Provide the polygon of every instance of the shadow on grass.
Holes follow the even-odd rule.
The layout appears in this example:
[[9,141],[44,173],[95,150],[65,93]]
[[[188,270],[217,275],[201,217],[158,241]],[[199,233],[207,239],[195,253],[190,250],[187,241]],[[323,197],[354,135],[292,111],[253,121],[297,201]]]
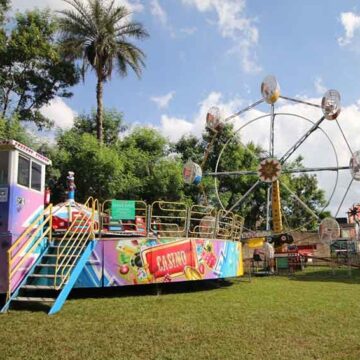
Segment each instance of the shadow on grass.
[[133,286],[135,285],[114,287],[98,288],[73,289],[69,295],[69,299],[92,298],[105,298],[122,297],[145,296],[152,296],[181,293],[187,293],[203,291],[208,291],[221,288],[226,288],[233,285],[233,281],[229,280],[220,279],[216,280],[212,280],[192,281],[172,283],[148,284]]
[[[82,288],[72,289],[68,299],[104,298],[127,297],[152,296],[182,293],[189,293],[203,291],[210,291],[216,289],[223,289],[233,285],[234,283],[240,281],[236,279],[224,280],[226,279],[218,279],[216,280],[212,280],[192,281],[173,283],[150,284],[112,287],[96,288]],[[13,302],[10,309],[20,311],[49,312],[52,304],[37,302],[18,302],[20,303]],[[41,291],[41,297],[56,297],[57,293],[46,291]],[[0,301],[0,309],[5,303],[5,296],[1,296]],[[37,294],[29,294],[33,296]]]
[[352,284],[360,284],[360,269],[351,269],[351,271],[347,268],[343,267],[339,268],[333,268],[327,267],[325,268],[306,268],[305,271],[293,273],[289,278],[295,281],[303,281],[326,282],[338,282]]

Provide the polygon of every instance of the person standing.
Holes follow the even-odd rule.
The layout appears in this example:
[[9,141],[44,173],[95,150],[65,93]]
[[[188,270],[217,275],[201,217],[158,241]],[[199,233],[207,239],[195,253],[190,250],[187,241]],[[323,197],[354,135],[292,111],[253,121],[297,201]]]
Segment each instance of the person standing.
[[273,245],[266,241],[264,244],[264,253],[271,273],[274,273],[274,263],[275,251]]

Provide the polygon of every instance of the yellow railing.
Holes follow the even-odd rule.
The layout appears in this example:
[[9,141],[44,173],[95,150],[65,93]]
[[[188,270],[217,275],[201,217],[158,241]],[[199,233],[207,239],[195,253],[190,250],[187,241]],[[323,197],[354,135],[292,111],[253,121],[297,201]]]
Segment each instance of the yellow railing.
[[[101,210],[101,223],[100,228],[103,229],[103,227],[119,226],[123,226],[130,229],[137,233],[138,229],[137,219],[142,219],[145,230],[147,229],[148,215],[148,210],[145,201],[135,200],[135,217],[136,219],[132,221],[128,221],[125,223],[122,221],[113,221],[112,219],[111,208],[110,208],[112,200],[107,200],[102,203]],[[117,232],[116,230],[112,232]]]
[[60,289],[67,281],[71,273],[71,268],[75,266],[78,259],[81,255],[89,240],[95,240],[95,229],[98,228],[95,221],[95,213],[99,214],[99,201],[91,197],[86,201],[85,205],[88,211],[83,211],[74,216],[73,220],[68,229],[57,245],[56,259],[54,281],[54,285],[55,289]]
[[217,217],[216,209],[210,206],[192,205],[189,211],[189,223],[188,221],[189,226],[188,235],[192,237],[204,237],[213,238],[215,237],[216,221],[216,215]]
[[8,263],[8,289],[7,296],[8,300],[12,291],[12,282],[19,269],[24,265],[26,261],[33,253],[44,239],[47,238],[50,243],[52,240],[52,203],[47,208],[42,211],[38,216],[7,251]]
[[[193,205],[189,208],[185,203],[179,202],[156,201],[148,207],[144,201],[135,201],[135,213],[137,218],[141,218],[146,227],[146,231],[143,232],[142,236],[149,236],[154,235],[162,237],[201,237],[240,240],[243,228],[243,217],[223,210],[217,210],[211,206]],[[112,223],[111,216],[111,210],[109,206],[112,200],[106,200],[102,205],[100,214],[101,222],[101,231],[113,233],[118,231],[109,231],[110,226],[128,227],[133,230],[134,236],[140,236],[137,232],[136,221],[131,222],[120,220]]]
[[151,205],[150,212],[150,230],[155,233],[159,236],[171,236],[169,237],[178,236],[185,236],[186,232],[188,216],[188,209],[185,203],[176,202],[156,201]]
[[233,239],[235,240],[239,240],[240,242],[242,233],[243,232],[244,218],[236,214],[234,216],[233,229],[234,227],[233,235]]

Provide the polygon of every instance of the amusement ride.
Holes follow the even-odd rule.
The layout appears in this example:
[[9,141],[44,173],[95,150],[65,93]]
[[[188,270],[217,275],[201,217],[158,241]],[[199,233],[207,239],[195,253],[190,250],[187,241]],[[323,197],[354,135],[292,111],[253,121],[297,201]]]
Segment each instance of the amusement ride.
[[[245,121],[225,143],[218,156],[214,170],[203,175],[214,177],[215,192],[220,208],[207,204],[197,203],[191,205],[181,202],[156,201],[151,204],[137,200],[109,199],[101,203],[91,196],[84,204],[76,202],[76,174],[70,170],[67,177],[68,199],[60,204],[48,204],[48,193],[45,186],[45,168],[51,164],[51,160],[15,140],[0,141],[0,293],[5,293],[7,301],[0,312],[5,312],[16,303],[40,302],[49,304],[49,315],[61,310],[72,288],[90,288],[111,287],[220,279],[242,276],[244,272],[243,245],[273,243],[277,252],[284,252],[287,245],[293,241],[292,232],[284,226],[281,193],[285,190],[296,203],[315,218],[319,225],[320,236],[334,238],[338,236],[337,223],[334,218],[321,219],[321,215],[333,196],[340,171],[351,171],[351,180],[337,210],[337,216],[352,184],[360,180],[360,151],[352,151],[338,120],[341,109],[339,93],[335,90],[327,90],[320,104],[281,95],[279,84],[273,76],[267,76],[261,84],[262,99],[224,119],[220,115],[220,108],[212,107],[206,115],[206,126],[213,135],[206,148],[202,164],[196,164],[189,158],[183,169],[184,183],[201,186],[203,168],[217,138],[225,124],[262,104],[270,105],[270,112]],[[284,175],[332,172],[336,177],[334,187],[323,209],[317,212],[310,208],[283,179]],[[257,153],[244,145],[244,150],[257,166],[246,169],[224,169],[223,160],[227,149],[235,138],[239,142],[243,141],[243,130],[261,120],[268,120],[268,139],[266,152]],[[329,142],[334,155],[335,166],[292,166],[290,157],[316,132],[321,132]],[[257,189],[266,186],[266,198],[264,206],[266,210],[265,232],[260,234],[244,229],[244,220],[241,214],[241,207]],[[276,123],[283,116],[304,120],[310,126],[284,153],[279,154],[276,148]],[[257,179],[230,206],[221,199],[221,181],[228,177],[248,177]],[[321,126],[324,121],[330,121],[336,124],[351,154],[348,165],[339,164],[337,152],[329,136]],[[305,105],[319,110],[319,119],[315,121],[298,114],[277,112],[274,107],[280,99]],[[360,206],[356,204],[350,209],[349,219],[355,223],[359,222]]]

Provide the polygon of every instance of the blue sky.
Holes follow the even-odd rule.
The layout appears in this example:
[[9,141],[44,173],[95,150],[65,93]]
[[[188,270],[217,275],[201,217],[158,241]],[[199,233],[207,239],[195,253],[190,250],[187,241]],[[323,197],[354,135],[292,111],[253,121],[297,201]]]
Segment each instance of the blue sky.
[[[142,124],[156,127],[172,140],[177,140],[182,134],[191,133],[200,135],[204,125],[204,116],[208,107],[218,105],[225,116],[261,98],[260,85],[263,78],[269,74],[275,75],[280,83],[282,94],[293,97],[307,98],[319,103],[325,91],[330,88],[337,89],[341,93],[343,109],[339,119],[354,151],[360,149],[360,21],[360,2],[353,0],[246,0],[117,0],[133,9],[132,18],[141,21],[150,34],[150,38],[138,44],[147,55],[146,64],[142,79],[138,80],[131,72],[127,78],[119,78],[115,72],[112,79],[105,87],[104,102],[106,107],[114,108],[124,113],[125,120],[129,125]],[[66,100],[56,99],[43,111],[60,126],[71,125],[74,115],[89,111],[96,106],[95,91],[95,76],[89,71],[84,82],[73,88],[74,96]],[[47,6],[54,10],[64,8],[65,4],[60,0],[13,0],[13,8],[21,10],[35,6],[42,8]],[[350,155],[345,143],[333,125],[325,124],[325,131],[332,135],[336,144],[341,164],[348,164]],[[309,148],[304,150],[311,160],[315,150],[326,166],[332,161],[326,144],[317,143],[315,138],[309,141]],[[301,106],[279,102],[282,110],[302,113],[316,121],[320,115]],[[279,148],[286,148],[294,125],[281,127],[279,135]],[[360,201],[359,183],[349,193],[347,204]],[[340,190],[346,189],[349,179],[346,175],[340,182]],[[235,121],[235,125],[260,113],[252,112],[245,117]],[[344,193],[340,191],[333,200],[338,203]],[[296,127],[299,133],[307,129],[303,124]],[[260,133],[258,126],[249,136]],[[263,112],[269,110],[263,106],[258,111]],[[328,187],[326,178],[322,186]]]
[[[310,97],[320,95],[316,87],[335,88],[341,92],[344,105],[356,102],[360,97],[360,89],[355,79],[360,78],[360,23],[353,24],[354,34],[347,45],[340,45],[340,39],[346,36],[345,27],[341,20],[341,14],[350,12],[360,17],[359,1],[343,0],[277,0],[273,1],[253,0],[164,0],[118,1],[133,7],[133,18],[143,23],[152,37],[138,44],[147,53],[146,66],[142,79],[138,80],[131,72],[127,78],[119,78],[115,72],[111,81],[106,85],[104,97],[106,107],[113,107],[124,113],[126,121],[130,123],[149,123],[160,126],[162,114],[190,120],[198,110],[199,104],[212,92],[222,93],[224,101],[238,98],[250,103],[260,97],[259,88],[262,79],[268,74],[273,74],[278,78],[283,92],[290,96],[303,95]],[[85,81],[73,89],[74,97],[65,103],[77,113],[86,112],[95,105],[95,76],[89,71]],[[59,9],[66,5],[60,0],[13,0],[13,8],[21,10],[32,7]],[[161,109],[153,98],[169,98]],[[227,14],[226,6],[231,9]],[[255,36],[248,34],[255,31]]]

